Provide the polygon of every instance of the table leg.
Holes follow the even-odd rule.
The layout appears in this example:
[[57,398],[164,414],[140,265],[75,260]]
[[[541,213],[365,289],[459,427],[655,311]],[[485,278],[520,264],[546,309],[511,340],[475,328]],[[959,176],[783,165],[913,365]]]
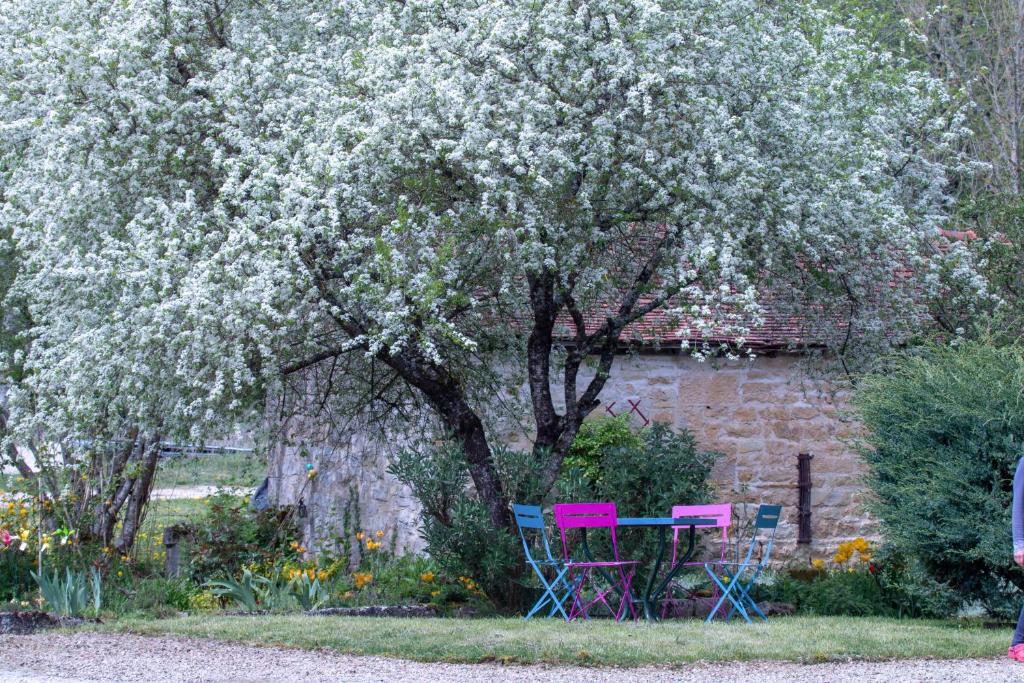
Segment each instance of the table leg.
[[667,527],[661,526],[659,529],[659,540],[658,551],[655,563],[651,571],[644,591],[642,595],[642,604],[644,612],[645,620],[649,622],[656,620],[653,603],[657,596],[664,588],[659,588],[658,594],[653,592],[654,585],[661,565],[663,561],[666,548],[666,543]]
[[671,581],[676,575],[691,558],[695,551],[696,539],[696,527],[692,524],[689,528],[687,540],[687,547],[682,556],[670,570],[655,592],[654,596],[655,600],[663,594]]

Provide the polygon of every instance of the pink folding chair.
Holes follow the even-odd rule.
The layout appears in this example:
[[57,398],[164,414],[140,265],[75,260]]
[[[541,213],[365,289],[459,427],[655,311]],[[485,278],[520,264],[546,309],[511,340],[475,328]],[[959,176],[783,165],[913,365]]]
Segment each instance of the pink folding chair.
[[[695,529],[721,529],[720,548],[718,554],[718,560],[695,560],[684,563],[682,567],[703,567],[707,564],[713,566],[720,565],[725,562],[728,543],[728,532],[731,521],[731,503],[721,503],[704,505],[684,505],[672,506],[672,518],[687,517],[712,518],[716,520],[714,525],[697,525]],[[672,567],[676,566],[679,544],[680,531],[688,533],[690,527],[682,526],[673,526]],[[674,590],[677,586],[673,585],[668,590],[662,604],[662,619],[667,615],[669,607],[680,601],[673,596]],[[696,591],[692,590],[688,591],[684,599],[698,600],[703,599],[712,604],[719,598],[718,586],[712,585],[712,595],[707,598],[701,598],[696,595]]]
[[[605,605],[617,621],[623,617],[627,606],[633,619],[637,618],[631,594],[631,584],[638,562],[620,560],[616,535],[617,519],[615,503],[571,503],[554,505],[553,510],[562,541],[563,553],[570,577],[569,584],[576,587],[568,618],[570,621],[581,615],[588,619],[590,609],[599,602]],[[590,528],[609,528],[612,545],[613,561],[594,561],[591,557],[584,561],[573,561],[568,550],[567,530],[576,528],[584,530]],[[606,579],[609,585],[603,588],[593,582],[594,597],[585,603],[582,595],[585,584],[596,578]],[[619,591],[622,596],[617,610],[613,609],[607,599],[608,594]],[[605,574],[609,571],[617,572],[618,579],[612,574]]]

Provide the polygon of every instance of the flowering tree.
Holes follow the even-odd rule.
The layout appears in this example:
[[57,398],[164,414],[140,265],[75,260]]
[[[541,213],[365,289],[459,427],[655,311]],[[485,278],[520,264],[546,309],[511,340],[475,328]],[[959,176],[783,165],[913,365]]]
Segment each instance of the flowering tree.
[[664,310],[697,339],[713,330],[755,325],[764,303],[800,311],[816,341],[844,348],[849,340],[891,342],[916,323],[922,281],[895,272],[927,273],[922,246],[934,237],[945,208],[943,156],[959,135],[958,122],[940,117],[943,94],[933,81],[869,46],[803,2],[763,4],[753,0],[357,1],[288,3],[233,0],[12,0],[0,12],[0,118],[4,204],[1,220],[24,257],[16,285],[31,313],[25,377],[11,398],[21,433],[184,434],[222,425],[292,386],[324,394],[322,405],[345,394],[389,410],[424,405],[464,449],[475,486],[496,527],[508,526],[507,501],[493,466],[487,426],[500,373],[522,368],[528,384],[536,453],[550,486],[584,417],[594,410],[629,325],[651,311]]

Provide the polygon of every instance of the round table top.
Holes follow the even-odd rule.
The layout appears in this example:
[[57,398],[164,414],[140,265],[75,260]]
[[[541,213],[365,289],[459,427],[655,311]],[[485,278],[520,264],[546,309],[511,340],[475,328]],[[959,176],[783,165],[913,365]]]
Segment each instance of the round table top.
[[717,520],[713,518],[683,517],[674,518],[670,517],[621,517],[617,519],[618,526],[649,526],[653,527],[664,526],[705,526],[709,527],[717,525]]

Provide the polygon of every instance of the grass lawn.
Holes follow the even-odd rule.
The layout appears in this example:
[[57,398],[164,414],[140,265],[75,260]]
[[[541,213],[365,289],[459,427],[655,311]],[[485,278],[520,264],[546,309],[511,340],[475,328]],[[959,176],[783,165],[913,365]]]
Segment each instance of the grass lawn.
[[266,460],[251,453],[230,453],[190,456],[184,455],[161,459],[156,473],[154,487],[160,489],[195,486],[241,487],[255,488],[262,480],[266,474]]
[[563,663],[625,666],[682,664],[693,661],[776,660],[805,662],[856,659],[993,657],[1005,653],[1010,637],[1010,629],[988,629],[956,622],[867,618],[804,617],[777,618],[766,624],[705,624],[691,620],[653,624],[617,624],[603,620],[570,624],[554,621],[525,621],[515,618],[460,619],[397,619],[357,617],[311,617],[300,615],[272,616],[198,616],[161,620],[122,619],[96,628],[145,634],[174,634],[258,644],[306,648],[325,648],[346,653],[390,656],[425,661],[467,662],[500,661],[528,663]]

